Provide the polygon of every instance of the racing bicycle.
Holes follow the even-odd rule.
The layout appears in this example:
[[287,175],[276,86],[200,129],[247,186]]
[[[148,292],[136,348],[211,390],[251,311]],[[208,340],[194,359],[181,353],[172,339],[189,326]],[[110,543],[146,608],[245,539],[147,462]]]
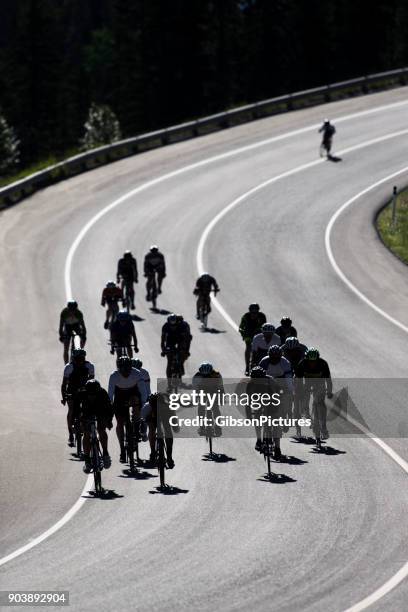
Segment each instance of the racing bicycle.
[[90,457],[91,469],[94,477],[95,495],[98,496],[102,495],[103,491],[102,484],[101,473],[104,467],[102,454],[98,437],[97,430],[96,417],[94,416],[86,420],[85,426],[90,432]]
[[178,347],[173,349],[167,349],[165,352],[169,361],[169,374],[168,381],[169,391],[172,392],[177,393],[179,387],[181,383],[182,375],[182,368],[181,351]]
[[124,444],[126,455],[126,459],[129,464],[130,472],[137,472],[136,464],[139,464],[139,441],[141,441],[140,428],[140,419],[136,414],[135,409],[130,400],[127,404],[129,410],[125,425],[125,440]]

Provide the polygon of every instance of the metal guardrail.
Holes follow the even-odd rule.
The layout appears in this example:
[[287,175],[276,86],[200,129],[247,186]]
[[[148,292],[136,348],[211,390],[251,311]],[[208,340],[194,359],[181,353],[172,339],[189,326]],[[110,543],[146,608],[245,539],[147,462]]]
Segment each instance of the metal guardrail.
[[232,126],[273,115],[338,99],[385,89],[408,83],[408,67],[366,76],[276,97],[222,112],[181,124],[123,140],[76,155],[0,189],[0,209],[13,205],[38,190],[70,177],[86,171],[126,157],[165,145],[189,139]]

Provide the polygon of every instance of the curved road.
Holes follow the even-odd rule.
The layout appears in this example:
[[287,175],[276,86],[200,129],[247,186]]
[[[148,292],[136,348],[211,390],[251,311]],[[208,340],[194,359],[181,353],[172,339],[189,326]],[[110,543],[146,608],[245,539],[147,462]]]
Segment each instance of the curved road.
[[[53,186],[0,215],[0,287],[5,299],[0,314],[2,378],[0,382],[0,459],[1,491],[0,554],[3,559],[52,527],[80,498],[86,478],[66,447],[65,414],[58,400],[63,356],[56,337],[58,316],[70,285],[85,315],[89,331],[88,356],[96,364],[97,376],[105,384],[112,368],[99,300],[102,286],[114,274],[117,258],[128,247],[136,253],[140,267],[148,245],[155,241],[167,256],[168,272],[160,307],[185,314],[194,336],[187,374],[192,375],[200,360],[210,359],[226,378],[242,376],[242,342],[233,327],[250,301],[258,301],[272,322],[289,313],[306,345],[318,345],[337,378],[405,378],[408,322],[406,268],[384,250],[371,224],[374,209],[396,184],[407,182],[408,171],[387,180],[348,205],[333,226],[329,240],[335,260],[347,279],[371,302],[401,324],[392,323],[353,292],[332,268],[324,243],[329,221],[342,205],[373,184],[405,168],[408,118],[407,88],[395,90],[266,119],[127,159]],[[406,472],[374,442],[365,437],[331,439],[335,454],[318,455],[287,437],[282,442],[283,451],[299,460],[279,466],[285,482],[279,485],[263,481],[263,459],[253,451],[253,440],[223,438],[216,444],[231,460],[221,464],[203,461],[204,441],[177,439],[174,456],[177,468],[167,475],[179,494],[155,495],[156,471],[146,470],[145,479],[131,480],[122,475],[115,437],[111,434],[112,469],[104,474],[104,484],[118,495],[109,500],[94,500],[85,493],[85,502],[60,531],[1,566],[0,589],[68,589],[73,610],[111,610],[131,606],[139,610],[242,610],[257,606],[272,610],[336,611],[365,609],[366,598],[375,592],[371,609],[394,611],[406,608],[407,580],[377,593],[408,561],[406,538],[408,532]],[[404,460],[408,459],[407,441],[396,434],[407,429],[403,392],[396,389],[394,402],[385,408],[373,400],[358,407],[369,427],[391,431],[385,442]],[[221,312],[214,307],[209,324],[221,333],[201,334],[194,318],[193,287],[200,261],[200,244],[204,266],[219,280]],[[137,330],[143,360],[154,378],[163,374],[164,361],[158,357],[162,314],[151,314],[138,285]],[[336,150],[342,162],[319,161],[317,127],[327,114],[337,123]],[[86,224],[110,204],[116,203],[85,232]],[[218,222],[203,236],[204,229],[216,218]]]

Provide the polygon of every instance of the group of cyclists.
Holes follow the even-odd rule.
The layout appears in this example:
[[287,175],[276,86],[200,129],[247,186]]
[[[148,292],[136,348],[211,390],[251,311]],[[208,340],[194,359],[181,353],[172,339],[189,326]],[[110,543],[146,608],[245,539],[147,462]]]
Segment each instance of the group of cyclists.
[[[110,376],[106,391],[95,378],[95,366],[85,358],[86,329],[83,315],[75,301],[69,301],[61,313],[59,335],[64,345],[64,370],[61,388],[62,402],[68,405],[67,421],[69,446],[74,444],[74,420],[79,418],[83,439],[84,472],[89,473],[92,469],[89,453],[89,429],[87,423],[92,413],[96,418],[98,435],[102,449],[103,467],[110,468],[111,460],[108,450],[108,430],[112,429],[114,416],[116,421],[116,433],[120,450],[120,462],[126,463],[125,433],[131,410],[140,424],[139,439],[150,442],[150,462],[156,461],[156,435],[159,393],[151,393],[149,374],[140,359],[133,359],[132,346],[138,352],[137,338],[131,316],[124,310],[119,310],[114,318],[110,312],[106,318],[111,336],[112,352],[117,351],[116,368]],[[309,417],[310,396],[319,401],[320,438],[328,439],[325,398],[332,398],[332,384],[329,366],[316,349],[300,342],[297,331],[289,317],[283,317],[277,327],[269,322],[257,303],[252,303],[241,318],[239,329],[244,345],[245,374],[249,393],[253,393],[261,388],[271,391],[279,389],[283,398],[278,411],[280,416]],[[160,347],[161,355],[167,358],[166,376],[168,381],[167,392],[171,392],[171,377],[174,371],[174,359],[178,361],[178,385],[182,384],[185,362],[189,356],[192,337],[190,327],[181,314],[171,313],[162,327]],[[223,389],[223,376],[208,362],[202,362],[192,380],[194,388],[200,388],[208,381],[219,390]],[[219,289],[216,279],[206,274],[197,279],[193,292],[201,302],[205,300],[210,311],[210,292],[218,293]],[[274,427],[270,434],[273,438],[273,455],[276,460],[281,459],[280,440],[287,427]],[[167,466],[171,470],[175,465],[172,454],[173,438],[171,428],[166,436]],[[265,432],[256,426],[256,450],[262,451]],[[122,263],[118,264],[118,276],[125,284],[130,282]],[[79,336],[79,346],[73,348],[69,360],[68,353],[73,334]],[[129,262],[132,278],[137,279],[136,263],[133,257]],[[115,289],[115,296],[123,297],[123,286],[114,285],[105,289]],[[113,309],[104,289],[102,300],[108,311]],[[215,423],[211,436],[222,436],[222,428]],[[213,406],[213,419],[220,415],[220,406]],[[199,426],[198,435],[207,435],[206,428]],[[165,274],[165,267],[162,263],[160,287]],[[205,414],[205,407],[199,406],[198,416]],[[300,437],[300,427],[295,431]],[[162,255],[158,260],[165,261]]]

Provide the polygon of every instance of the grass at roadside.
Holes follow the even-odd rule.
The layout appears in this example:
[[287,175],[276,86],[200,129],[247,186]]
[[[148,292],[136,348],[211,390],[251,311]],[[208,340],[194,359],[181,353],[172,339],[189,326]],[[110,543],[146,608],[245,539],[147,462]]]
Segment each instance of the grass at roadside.
[[17,181],[22,179],[30,175],[45,169],[71,156],[78,154],[80,152],[77,150],[71,150],[57,157],[53,155],[46,159],[37,162],[20,170],[14,174],[2,177],[0,177],[0,187],[3,187]]
[[398,194],[397,200],[395,229],[392,225],[392,202],[389,203],[381,212],[377,218],[377,227],[382,239],[388,248],[404,261],[408,265],[408,189]]

